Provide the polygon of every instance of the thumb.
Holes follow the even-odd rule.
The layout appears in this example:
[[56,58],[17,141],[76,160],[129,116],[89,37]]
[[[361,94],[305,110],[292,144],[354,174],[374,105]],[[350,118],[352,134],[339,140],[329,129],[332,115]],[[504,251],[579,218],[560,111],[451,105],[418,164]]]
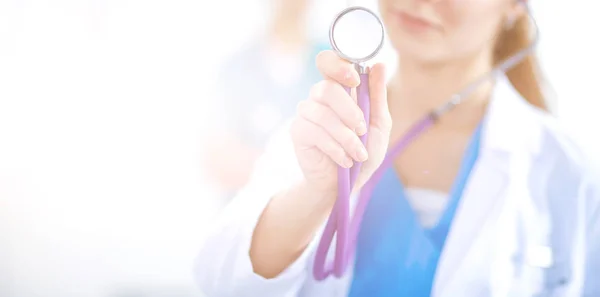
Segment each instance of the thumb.
[[386,83],[385,68],[383,64],[376,64],[370,69],[369,76],[370,108],[370,124],[367,145],[367,150],[369,154],[369,158],[366,162],[362,164],[361,173],[356,182],[356,189],[360,189],[366,182],[380,165],[384,159],[387,150],[392,123],[391,117],[388,106]]

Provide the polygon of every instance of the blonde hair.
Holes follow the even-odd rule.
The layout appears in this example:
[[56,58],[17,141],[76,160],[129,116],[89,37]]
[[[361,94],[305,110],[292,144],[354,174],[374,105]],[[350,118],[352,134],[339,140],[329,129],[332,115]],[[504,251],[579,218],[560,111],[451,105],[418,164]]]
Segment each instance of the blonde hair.
[[[506,74],[513,87],[532,105],[547,111],[548,107],[542,89],[540,73],[537,59],[534,54],[530,54],[512,69],[508,70]],[[495,64],[499,63],[531,44],[529,15],[524,14],[517,19],[512,27],[508,28],[502,28],[495,47],[494,58]]]

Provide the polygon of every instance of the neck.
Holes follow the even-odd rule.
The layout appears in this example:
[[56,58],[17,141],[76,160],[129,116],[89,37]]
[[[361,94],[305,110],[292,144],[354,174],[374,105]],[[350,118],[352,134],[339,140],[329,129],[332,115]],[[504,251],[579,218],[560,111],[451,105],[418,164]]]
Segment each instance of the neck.
[[[409,59],[401,61],[396,74],[389,85],[390,111],[393,117],[401,117],[415,120],[415,117],[420,117],[445,103],[455,94],[462,90],[481,76],[492,70],[492,61],[491,52],[467,59],[434,65],[420,63]],[[458,110],[471,111],[475,108],[480,108],[486,105],[492,88],[493,81],[482,83],[472,95],[464,100],[451,114],[458,116],[462,113]]]

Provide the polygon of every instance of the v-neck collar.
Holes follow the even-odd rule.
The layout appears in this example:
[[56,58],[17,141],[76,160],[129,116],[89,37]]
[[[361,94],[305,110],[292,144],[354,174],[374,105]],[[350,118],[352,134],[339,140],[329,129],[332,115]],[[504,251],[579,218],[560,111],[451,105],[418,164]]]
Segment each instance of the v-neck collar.
[[367,293],[372,296],[386,296],[391,293],[406,296],[428,296],[434,286],[434,280],[446,238],[456,207],[462,193],[462,189],[477,158],[479,147],[480,130],[478,127],[465,154],[459,174],[452,191],[451,199],[440,221],[434,228],[427,230],[420,224],[416,214],[405,196],[404,187],[395,172],[391,167],[384,171],[381,179],[373,191],[373,196],[366,211],[359,235],[354,274],[349,296],[363,296]]
[[[449,201],[438,220],[432,227],[428,228],[419,223],[417,224],[420,228],[422,232],[426,233],[433,242],[440,250],[443,248],[449,229],[470,174],[479,154],[481,135],[481,123],[475,131],[465,152],[464,152],[460,168],[448,196]],[[405,188],[400,178],[395,171],[393,167],[390,166],[381,182],[387,184],[389,190],[398,194],[402,202],[407,208],[411,210],[411,216],[418,222],[418,216],[408,201],[406,194]]]

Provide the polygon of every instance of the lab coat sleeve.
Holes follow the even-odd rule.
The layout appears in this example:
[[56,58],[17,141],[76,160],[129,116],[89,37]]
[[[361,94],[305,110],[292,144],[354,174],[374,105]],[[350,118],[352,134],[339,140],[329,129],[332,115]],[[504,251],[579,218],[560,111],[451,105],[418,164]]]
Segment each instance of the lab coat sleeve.
[[302,174],[296,160],[287,124],[271,140],[266,149],[265,153],[256,164],[254,172],[249,182],[226,208],[218,221],[214,224],[212,232],[203,245],[196,262],[195,274],[201,289],[207,296],[216,297],[258,296],[265,297],[294,297],[302,285],[307,275],[306,270],[307,260],[313,248],[307,248],[303,255],[278,276],[271,279],[266,279],[254,273],[249,256],[250,243],[255,227],[260,216],[273,195],[301,179]]
[[587,234],[586,239],[586,269],[584,282],[583,295],[585,297],[595,297],[600,296],[600,175],[596,172],[588,182],[588,186],[585,193],[586,199]]

